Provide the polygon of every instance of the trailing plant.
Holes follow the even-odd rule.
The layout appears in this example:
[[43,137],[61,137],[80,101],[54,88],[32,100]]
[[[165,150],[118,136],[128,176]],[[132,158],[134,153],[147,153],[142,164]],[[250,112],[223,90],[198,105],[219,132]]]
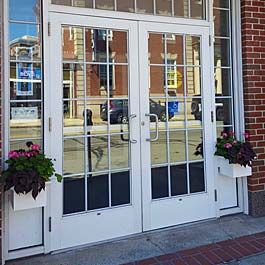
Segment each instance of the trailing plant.
[[241,141],[237,140],[234,132],[225,133],[227,132],[221,132],[221,137],[217,138],[216,149],[215,155],[223,157],[226,159],[228,159],[230,164],[240,164],[240,165],[245,167],[247,166],[251,166],[254,159],[255,161],[256,157],[256,154],[253,149],[250,143],[246,141],[247,140],[249,139],[249,134],[247,133],[244,134],[245,137],[245,141]]
[[14,191],[18,194],[20,193],[25,194],[32,192],[32,197],[35,199],[42,190],[45,190],[45,182],[49,181],[51,177],[55,174],[58,182],[61,182],[62,178],[60,174],[55,173],[54,165],[53,164],[52,159],[46,157],[45,154],[40,151],[40,146],[31,142],[27,142],[26,145],[28,149],[27,150],[23,149],[15,150],[9,152],[8,159],[4,162],[9,166],[6,170],[1,173],[4,178],[4,190],[6,191],[14,187]]

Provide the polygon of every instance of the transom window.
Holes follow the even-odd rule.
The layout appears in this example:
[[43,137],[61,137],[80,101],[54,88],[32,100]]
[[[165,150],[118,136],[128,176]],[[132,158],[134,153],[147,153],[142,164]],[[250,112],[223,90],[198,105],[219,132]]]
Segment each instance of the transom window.
[[146,14],[181,17],[190,18],[201,19],[205,19],[205,0],[52,0],[52,4],[80,7],[100,9],[107,10],[127,12],[133,13]]

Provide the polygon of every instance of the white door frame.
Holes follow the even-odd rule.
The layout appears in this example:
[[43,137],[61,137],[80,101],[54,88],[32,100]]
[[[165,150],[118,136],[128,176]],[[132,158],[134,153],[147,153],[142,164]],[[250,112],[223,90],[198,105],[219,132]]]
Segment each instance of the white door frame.
[[[146,125],[141,127],[141,139],[142,161],[143,217],[143,231],[161,228],[158,219],[167,213],[171,216],[164,223],[167,227],[174,224],[170,220],[176,220],[176,224],[186,223],[185,218],[181,218],[178,213],[183,212],[183,217],[186,213],[190,218],[190,222],[209,218],[213,218],[217,216],[214,189],[215,189],[214,152],[215,147],[214,140],[215,123],[211,119],[211,113],[213,110],[212,102],[214,102],[214,92],[211,87],[211,66],[210,58],[207,53],[210,48],[209,40],[210,32],[209,27],[187,26],[168,24],[149,22],[139,22],[139,39],[141,40],[140,59],[140,70],[141,112],[141,122]],[[148,32],[187,34],[201,36],[201,55],[202,95],[204,119],[204,147],[206,156],[205,163],[205,171],[206,193],[192,194],[188,196],[183,195],[176,198],[161,199],[160,201],[152,201],[151,188],[150,143],[146,139],[150,138],[149,117],[145,116],[149,109],[149,84],[148,49]],[[195,213],[196,212],[191,210],[192,200],[198,201],[193,207],[200,207],[201,211],[198,212],[198,218]],[[186,203],[188,209],[187,212],[182,210]],[[156,208],[162,210],[158,214]],[[164,205],[162,208],[159,207],[159,204]]]
[[[140,140],[139,125],[139,103],[137,102],[138,90],[133,88],[138,88],[138,58],[137,53],[138,49],[137,45],[131,45],[138,39],[137,30],[137,23],[132,21],[122,21],[115,19],[99,18],[62,14],[50,13],[49,18],[51,23],[50,50],[50,88],[51,90],[49,103],[51,107],[49,117],[52,117],[52,129],[48,137],[50,144],[50,154],[56,159],[55,166],[58,172],[62,174],[62,156],[63,152],[62,145],[62,132],[63,128],[62,111],[62,104],[58,104],[58,99],[63,99],[63,92],[61,88],[62,82],[62,72],[61,67],[62,63],[61,40],[61,25],[83,26],[99,28],[107,28],[128,31],[129,67],[130,92],[129,96],[132,100],[131,109],[131,113],[137,115],[130,124],[130,129],[131,137],[139,142]],[[126,234],[133,234],[141,231],[141,219],[133,222],[133,216],[141,216],[141,191],[140,187],[141,183],[140,176],[140,155],[140,144],[131,144],[131,163],[132,173],[134,178],[131,185],[131,206],[121,207],[84,213],[63,217],[62,206],[62,184],[58,183],[53,179],[51,184],[50,205],[51,227],[50,240],[50,250],[56,250],[82,244],[86,244],[85,239],[85,233],[80,233],[80,238],[83,236],[79,244],[74,241],[67,246],[62,238],[66,237],[63,231],[63,226],[69,229],[72,224],[85,224],[84,220],[90,216],[89,220],[100,223],[97,218],[97,211],[109,218],[109,223],[115,223],[115,218],[120,219],[122,215],[118,212],[127,211],[127,215],[130,221],[126,226],[132,229]],[[120,233],[113,232],[112,238],[123,236],[122,232]],[[99,241],[110,239],[104,237],[102,230]],[[108,215],[111,211],[116,214],[116,218]],[[88,243],[92,243],[97,240],[93,239]],[[120,226],[120,231],[126,229]],[[133,208],[134,213],[132,216],[132,210],[128,208]],[[60,113],[56,116],[54,113]]]

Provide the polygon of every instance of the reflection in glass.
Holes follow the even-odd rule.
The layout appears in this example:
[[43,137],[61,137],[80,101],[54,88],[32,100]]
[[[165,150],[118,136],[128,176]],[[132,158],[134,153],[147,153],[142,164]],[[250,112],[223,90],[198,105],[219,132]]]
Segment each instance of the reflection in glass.
[[[166,122],[167,120],[167,115],[166,104],[165,99],[150,99],[149,102],[150,110],[149,108],[149,113],[154,114],[158,116],[158,120],[161,122]],[[151,116],[153,117],[150,117],[150,120],[154,126],[153,122],[154,123],[155,121],[155,117]],[[165,126],[165,124],[164,123],[160,123],[159,127],[162,126],[162,130]],[[155,129],[151,124],[151,131],[154,131]]]
[[131,12],[135,12],[134,2],[136,1],[132,0],[116,0],[117,2],[117,11]]
[[37,144],[42,147],[41,148],[43,151],[42,145],[42,141],[39,139],[28,139],[24,140],[11,140],[9,143],[9,150],[13,150],[26,149],[26,142],[31,141],[35,144]]
[[147,0],[141,1],[143,0],[137,0],[137,13],[154,14],[154,11],[153,0]]
[[214,55],[214,60],[215,66],[230,66],[230,51],[229,49],[230,45],[230,41],[229,39],[225,39],[215,38],[214,49],[215,57]]
[[188,1],[190,0],[175,0],[174,3],[174,15],[178,17],[188,17],[189,15],[189,5]]
[[230,33],[230,25],[229,16],[229,12],[228,10],[224,10],[214,9],[214,18],[215,28],[214,26],[215,32],[215,36],[228,37],[229,37]]
[[213,3],[214,7],[223,8],[229,8],[229,0],[214,0]]
[[169,139],[170,157],[170,162],[172,163],[181,162],[186,160],[186,140],[185,131],[170,131],[169,134]]
[[165,166],[161,167],[153,168],[151,169],[152,185],[152,199],[157,199],[167,197],[169,196],[168,185],[168,166]]
[[92,8],[93,6],[93,0],[73,0],[73,6],[77,7],[81,7]]
[[105,174],[103,173],[99,174],[90,174],[87,180],[87,190],[88,188],[87,194],[87,198],[88,210],[98,209],[102,208],[109,207],[109,178],[108,173]]
[[230,80],[231,75],[231,71],[230,69],[222,68],[216,68],[215,71],[215,90],[216,96],[231,96],[232,91],[231,84],[231,78]]
[[161,15],[167,16],[171,16],[172,14],[172,1],[170,0],[156,0],[156,14]]
[[184,67],[180,66],[176,66],[176,62],[173,60],[167,60],[167,69],[166,67],[167,75],[167,85],[168,95],[174,97],[178,95],[179,96],[184,96]]
[[70,139],[65,139],[64,142],[64,146],[63,167],[63,173],[64,175],[75,174],[83,174],[85,169],[84,163],[85,161],[85,142],[84,138],[74,138]]
[[[203,116],[202,113],[202,103],[201,97],[193,97],[192,99],[188,99],[186,102],[187,106],[187,120],[191,122],[188,122],[188,125],[193,126],[200,126],[201,123],[199,121],[202,121]],[[198,120],[198,122],[193,121],[195,120]]]
[[40,45],[40,34],[39,30],[40,30],[38,25],[30,24],[26,24],[10,23],[10,34],[9,39],[10,59],[13,60],[25,61],[40,60],[41,56]]
[[40,0],[22,0],[24,1],[18,0],[9,0],[9,19],[12,20],[20,21],[35,22],[40,22]]
[[84,91],[84,66],[81,64],[63,64],[63,95],[64,99],[72,99],[85,98]]
[[223,122],[223,125],[232,125],[233,123],[233,118],[232,103],[232,99],[230,98],[222,98],[216,97],[216,104],[215,102],[216,108],[216,120],[219,121]]
[[186,70],[187,94],[189,96],[197,95],[197,96],[201,95],[201,76],[200,67],[187,67]]
[[171,166],[170,168],[171,186],[171,195],[174,196],[186,194],[188,193],[187,182],[187,165],[185,164],[181,164],[183,165],[179,165]]
[[106,62],[107,60],[107,39],[111,40],[111,35],[107,34],[107,30],[101,29],[94,29],[86,28],[85,31],[86,48],[85,49],[86,57],[86,61],[89,62]]
[[[167,133],[165,132],[159,132],[159,138],[157,141],[151,142],[151,163],[152,165],[166,163],[168,162],[167,155]],[[153,134],[155,133],[151,133],[150,136],[153,139],[155,135]]]
[[109,80],[111,85],[112,84],[114,85],[110,86],[110,97],[119,97],[119,98],[128,96],[128,67],[125,65],[113,65],[109,67],[113,69],[110,72]]
[[80,101],[72,100],[68,101],[67,100],[63,101],[63,106],[64,126],[64,135],[67,136],[79,135],[84,133],[84,101]]
[[183,36],[174,34],[166,34],[167,46],[167,59],[168,61],[172,61],[176,62],[173,64],[183,65]]
[[149,71],[150,79],[149,77],[150,83],[150,95],[151,97],[158,96],[164,96],[165,94],[165,67],[163,66],[151,66],[149,67]]
[[130,172],[128,171],[123,171],[119,172],[115,172],[111,174],[111,205],[114,206],[122,205],[131,203],[130,202]]
[[170,98],[168,104],[168,108],[169,118],[168,123],[169,129],[182,129],[184,128],[185,112],[185,108],[184,101],[183,99],[175,98]]
[[203,148],[201,144],[203,141],[202,131],[200,130],[191,130],[189,131],[188,132],[188,150],[189,160],[199,160],[203,159]]
[[127,61],[127,32],[119,31],[115,31],[109,30],[109,55],[110,58],[109,61],[115,63],[126,63]]
[[111,169],[127,168],[129,165],[129,146],[128,135],[126,134],[121,135],[111,135],[110,138],[110,142],[111,162]]
[[205,191],[205,186],[204,167],[204,162],[195,162],[197,163],[193,163],[189,164],[189,170],[190,188],[190,192],[192,193],[201,192]]
[[99,171],[108,170],[108,137],[106,136],[100,136],[96,137],[88,137],[87,142],[87,156],[88,162],[87,160],[88,167],[88,171],[90,172],[94,172]]
[[201,46],[200,41],[200,37],[190,36],[186,35],[185,46],[186,44],[186,64],[189,65],[200,65],[200,52]]
[[63,44],[62,46],[63,60],[72,61],[83,61],[84,59],[84,43],[83,28],[76,27],[70,26],[65,26],[63,27],[62,28],[62,40]]
[[165,59],[164,42],[164,35],[162,34],[149,33],[148,46],[149,52],[148,50],[150,64],[163,64]]
[[14,103],[10,103],[10,138],[14,139],[33,138],[37,137],[41,137],[41,123],[42,125],[41,116],[41,103],[39,102],[18,102]]
[[114,10],[114,0],[96,0],[96,8],[100,9],[109,10]]
[[190,14],[191,18],[202,19],[204,18],[204,1],[192,0],[190,0]]
[[85,180],[83,176],[78,176],[80,177],[74,177],[64,178],[63,183],[63,214],[68,214],[85,211]]
[[[96,100],[86,101],[86,108],[87,112],[86,119],[86,123],[88,126],[87,131],[92,133],[95,134],[105,134],[109,131],[107,126],[108,125],[107,120],[108,119],[107,115],[108,109],[107,111],[108,105],[107,101],[104,100],[100,101]],[[94,126],[89,126],[92,125]]]
[[62,5],[71,6],[72,4],[72,0],[52,0],[52,4]]

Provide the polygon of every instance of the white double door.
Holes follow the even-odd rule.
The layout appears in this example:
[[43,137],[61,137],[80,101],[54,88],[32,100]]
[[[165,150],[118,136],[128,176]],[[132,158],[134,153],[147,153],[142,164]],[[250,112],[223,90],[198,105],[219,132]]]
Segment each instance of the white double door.
[[51,155],[56,158],[55,164],[57,171],[63,175],[63,184],[52,180],[49,201],[50,228],[49,237],[51,250],[55,250],[90,243],[97,242],[150,230],[215,217],[213,157],[213,124],[211,120],[212,92],[210,78],[209,29],[205,27],[171,24],[152,23],[59,14],[50,14],[51,27],[50,46],[50,68],[49,101],[51,122],[48,147]]

